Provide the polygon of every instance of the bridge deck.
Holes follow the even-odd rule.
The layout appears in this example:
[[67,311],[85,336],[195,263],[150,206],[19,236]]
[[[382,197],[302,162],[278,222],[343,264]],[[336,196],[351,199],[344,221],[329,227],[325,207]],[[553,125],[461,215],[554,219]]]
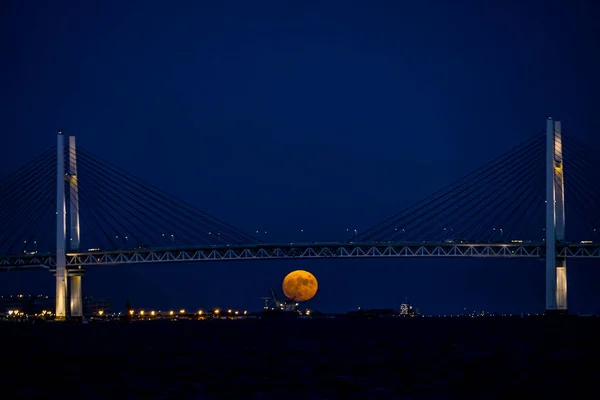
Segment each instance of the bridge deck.
[[[451,258],[462,257],[483,258],[543,258],[545,254],[545,246],[543,242],[505,243],[454,243],[440,242],[352,243],[335,242],[331,243],[300,243],[217,246],[178,248],[174,247],[162,248],[129,249],[114,251],[98,251],[67,254],[67,264],[68,268],[129,264],[245,260],[345,258],[365,258],[442,257]],[[51,254],[23,255],[0,257],[0,270],[35,268],[53,269],[55,265],[55,256]],[[600,243],[579,243],[563,242],[557,244],[557,257],[572,258],[600,258]]]

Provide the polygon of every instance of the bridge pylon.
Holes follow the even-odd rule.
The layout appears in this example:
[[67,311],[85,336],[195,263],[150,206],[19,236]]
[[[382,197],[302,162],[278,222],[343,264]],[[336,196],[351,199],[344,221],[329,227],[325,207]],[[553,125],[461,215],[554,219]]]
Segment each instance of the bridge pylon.
[[561,122],[548,118],[546,125],[546,134],[547,140],[546,145],[546,235],[545,241],[546,249],[546,314],[567,314],[567,272],[566,259],[557,257],[556,244],[565,240],[565,203],[564,168],[562,144]]
[[[81,279],[84,273],[80,266],[77,270],[68,271],[66,267],[66,260],[67,238],[70,251],[79,251],[80,241],[79,198],[77,175],[76,143],[74,137],[69,137],[68,152],[68,158],[65,163],[65,150],[64,135],[59,131],[57,138],[57,207],[56,268],[55,272],[56,282],[56,321],[65,321],[68,315],[67,310],[68,277],[71,282],[70,305],[70,317],[75,318],[83,318],[81,283]],[[65,180],[69,186],[68,196],[66,196],[66,189]],[[68,237],[67,234],[67,219],[69,224]],[[67,200],[69,204],[68,213],[66,205]],[[64,168],[68,165],[67,172]]]

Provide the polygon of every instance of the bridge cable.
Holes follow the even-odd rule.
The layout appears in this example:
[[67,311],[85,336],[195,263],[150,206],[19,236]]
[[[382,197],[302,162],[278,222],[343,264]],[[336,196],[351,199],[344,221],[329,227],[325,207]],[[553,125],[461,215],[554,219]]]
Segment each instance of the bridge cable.
[[[500,203],[486,206],[489,211],[489,218],[486,219],[483,226],[475,233],[476,237],[484,237],[488,240],[492,240],[495,229],[491,229],[496,225],[502,226],[497,229],[501,235],[501,239],[504,238],[504,233],[506,233],[506,238],[510,238],[511,233],[516,228],[510,223],[519,224],[519,220],[515,221],[510,217],[515,214],[511,212],[519,209],[522,205],[526,203],[531,191],[534,198],[536,194],[536,181],[541,181],[543,184],[544,159],[545,159],[543,150],[531,165],[532,169],[522,170],[518,171],[519,182],[512,187],[516,190],[507,194],[507,197],[512,201],[508,201],[503,197],[498,197]],[[520,199],[519,205],[515,208],[515,203]]]
[[[26,197],[19,197],[15,199],[19,204],[8,209],[8,217],[4,218],[2,223],[4,230],[0,237],[5,238],[0,245],[1,249],[12,240],[16,241],[7,249],[11,251],[17,241],[22,240],[21,235],[28,228],[32,220],[36,220],[44,210],[38,205],[43,201],[44,196],[50,197],[53,178],[52,168],[38,175],[28,191]],[[32,189],[34,193],[30,193]]]
[[[141,217],[134,213],[128,212],[132,217],[145,225],[148,229],[153,230],[157,228],[149,225],[146,221],[151,220],[153,216],[168,223],[169,219],[164,217],[164,212],[160,209],[154,210],[150,210],[143,199],[139,200],[132,198],[129,191],[127,192],[121,190],[124,186],[119,187],[115,181],[107,175],[100,173],[95,176],[94,181],[104,180],[104,182],[108,181],[107,185],[109,185],[114,198],[114,194],[119,193],[127,199],[134,202],[135,204],[129,203],[127,204],[138,211],[145,210],[149,212],[149,214],[143,214]],[[196,236],[188,230],[184,229],[185,234],[193,240],[198,240]],[[184,225],[187,224],[187,221],[179,219],[180,223]],[[160,231],[172,231],[169,229],[165,229],[161,228]],[[120,200],[125,200],[122,196]],[[95,171],[97,169],[92,167]]]
[[[534,195],[529,198],[529,202],[525,206],[522,213],[517,216],[517,221],[522,221],[521,226],[525,227],[533,225],[532,222],[536,215],[546,215],[538,210],[544,203],[544,195],[545,181],[542,181],[534,191],[533,190]],[[511,237],[514,232],[514,227],[509,227],[509,234]],[[521,236],[525,239],[527,235],[523,232],[521,232]],[[531,239],[536,239],[535,237],[531,237]]]
[[[589,230],[590,232],[594,232],[594,225],[589,222],[580,211],[580,209],[585,211],[585,207],[582,205],[577,196],[572,196],[567,193],[569,192],[565,190],[565,210],[566,224],[569,231],[573,232],[573,218],[566,218],[570,215],[570,211],[573,211],[580,220],[576,222],[583,223],[585,229]],[[561,182],[556,177],[554,182],[559,186],[561,186]],[[570,184],[572,188],[573,184]],[[571,206],[574,204],[576,206]],[[575,184],[577,186],[579,184]],[[571,235],[568,236],[571,237]]]
[[[153,216],[156,215],[161,216],[164,212],[165,208],[167,211],[169,208],[168,204],[162,203],[162,207],[160,210],[152,212],[153,211],[149,210],[152,214]],[[152,203],[151,199],[143,199],[140,201],[136,201],[138,204],[138,212],[139,210],[139,206],[145,207],[146,209],[148,208],[144,206],[145,201],[146,202]],[[161,228],[161,230],[165,230],[169,231],[172,229],[167,229]],[[187,224],[187,221],[183,220],[183,224]],[[202,235],[207,236],[205,233],[201,233]],[[102,175],[106,177],[106,173]],[[208,228],[209,231],[212,228]],[[188,236],[190,236],[190,234],[188,232]],[[221,239],[218,236],[217,239]],[[193,238],[194,236],[195,235],[191,235]],[[164,218],[161,219],[165,220]],[[212,237],[208,237],[211,238],[212,240]]]
[[509,159],[514,157],[518,154],[522,154],[524,150],[529,148],[528,146],[539,141],[544,137],[540,134],[514,147],[514,148],[480,167],[431,195],[408,207],[368,229],[364,232],[356,236],[354,240],[358,239],[362,241],[368,240],[393,226],[396,220],[401,216],[422,204],[425,203],[422,207],[426,207],[436,201],[450,195],[454,191],[461,187],[466,183],[485,175]]
[[[596,209],[600,203],[600,193],[589,190],[586,189],[581,182],[592,182],[592,185],[587,185],[587,188],[591,187],[597,189],[600,185],[600,181],[597,175],[591,174],[587,177],[584,172],[593,171],[595,172],[598,168],[593,165],[593,161],[589,160],[585,155],[582,155],[581,149],[573,147],[575,151],[573,152],[579,156],[569,158],[566,167],[564,170],[566,175],[572,171],[580,179],[576,179],[577,183],[580,183],[579,187],[582,193],[587,194],[587,197],[582,197],[583,200],[590,200],[590,209]],[[563,143],[563,146],[568,152],[571,145]]]
[[47,150],[42,153],[31,160],[26,164],[22,166],[12,173],[6,176],[0,180],[0,192],[3,191],[4,187],[12,182],[21,180],[24,175],[29,175],[30,171],[36,168],[36,166],[40,164],[44,164],[47,159],[56,157],[56,147]]
[[[86,163],[80,158],[78,161],[78,167],[82,172],[77,171],[79,176],[85,176],[87,171],[89,174],[88,178],[81,179],[77,179],[76,185],[80,194],[86,201],[89,212],[98,226],[106,237],[109,237],[92,210],[99,211],[107,225],[113,232],[108,241],[110,246],[114,248],[118,248],[117,242],[111,239],[114,235],[117,240],[119,236],[124,237],[128,242],[128,236],[133,233],[144,241],[152,238],[142,231],[137,232],[125,226],[121,221],[126,221],[132,218],[137,218],[139,217],[121,204],[117,204],[115,199],[118,192],[115,188],[101,187],[98,191],[92,186],[91,182],[102,182],[102,178],[95,175],[92,167],[89,171],[85,170]],[[88,187],[91,199],[87,202]],[[94,200],[97,201],[96,206],[90,205]],[[123,210],[127,213],[123,215]],[[82,186],[81,182],[85,182]],[[118,218],[114,218],[115,214]]]
[[25,202],[33,198],[37,198],[40,192],[40,186],[42,186],[44,182],[52,180],[52,165],[46,167],[42,172],[37,172],[29,182],[21,182],[21,187],[23,188],[20,192],[18,191],[11,192],[11,198],[9,204],[3,203],[2,208],[2,212],[0,215],[0,225],[4,225],[21,215],[17,213],[31,212],[27,208],[28,204]]
[[[570,146],[565,144],[563,139],[563,154],[560,153],[564,160],[568,160],[567,166],[563,166],[563,177],[566,187],[568,180],[573,182],[569,183],[569,187],[573,187],[580,192],[585,193],[585,190],[580,182],[584,182],[582,175],[578,171],[576,157],[572,158],[568,157],[568,149],[566,154],[564,151]],[[594,223],[590,224],[589,220],[582,215],[579,211],[579,209],[585,212],[587,208],[580,200],[579,196],[572,196],[570,190],[563,189],[558,177],[555,177],[555,183],[560,186],[564,193],[565,201],[565,214],[569,214],[572,210],[581,220],[581,224],[586,225],[584,229],[594,230]],[[566,224],[572,232],[573,230],[573,224],[572,219],[569,219],[570,223]]]
[[[416,212],[421,212],[423,215],[423,210],[441,200],[445,198],[440,205],[446,203],[451,200],[455,199],[456,196],[465,192],[469,189],[473,187],[473,182],[469,182],[465,181],[457,186],[454,184],[450,185],[451,190],[441,196],[435,197],[435,195],[429,197],[416,204],[427,202],[417,209],[412,211],[412,216]],[[477,174],[478,179],[475,183],[479,183],[484,180],[499,173],[496,168],[499,163],[505,163],[513,158],[517,158],[529,148],[519,149],[517,153],[512,154],[507,158],[502,156],[490,165],[489,167],[482,170]],[[379,229],[373,233],[373,227],[370,234],[364,233],[358,236],[364,239],[370,239],[376,235],[380,235],[385,230],[389,230],[394,224],[397,225],[404,220],[398,218],[390,224],[389,222],[384,228],[380,222]],[[409,207],[403,212],[396,214],[396,216],[403,214],[408,210],[410,210],[416,206]],[[463,187],[469,183],[470,186],[466,188]],[[403,215],[403,218],[407,218],[407,215]],[[457,189],[459,193],[454,193]],[[430,199],[434,197],[433,201]]]
[[[571,191],[565,190],[565,197],[570,200],[565,202],[568,209],[575,211],[582,220],[581,221],[591,233],[597,232],[598,222],[594,215],[594,211],[600,203],[600,197],[585,187],[582,182],[589,182],[595,179],[591,177],[586,177],[584,171],[589,170],[589,165],[585,156],[568,158],[568,162],[563,169],[563,173],[565,176],[565,186],[567,181],[570,185],[576,189],[582,196],[571,195]],[[570,146],[563,141],[563,148],[567,150]],[[586,215],[585,217],[577,211],[578,206]],[[596,181],[590,186],[597,187],[600,182]],[[571,207],[571,204],[575,204],[577,207]],[[595,200],[596,206],[593,205]],[[590,226],[590,219],[592,224]]]
[[0,222],[7,214],[9,216],[15,203],[18,203],[20,198],[28,196],[32,191],[36,189],[35,185],[38,181],[40,174],[44,174],[55,162],[55,158],[50,155],[43,158],[44,159],[38,157],[36,164],[31,166],[31,169],[21,171],[21,172],[18,176],[14,176],[15,182],[8,183],[2,188],[1,192],[4,198],[0,202]]
[[[491,201],[484,205],[483,202],[496,194],[496,193],[503,188],[498,187],[493,190],[489,190],[494,187],[492,181],[492,188],[487,187],[487,185],[477,188],[469,194],[458,199],[453,199],[459,204],[454,211],[455,214],[461,209],[466,209],[460,214],[455,216],[453,220],[445,225],[452,226],[458,224],[461,230],[465,224],[471,223],[475,223],[477,215],[467,216],[467,213],[474,211],[476,215],[478,208],[485,208],[490,207],[493,202],[498,200],[502,201],[502,197],[493,197]],[[501,184],[513,178],[512,171],[515,170],[520,172],[529,165],[535,165],[537,159],[532,160],[529,164],[525,163],[525,167],[517,164],[513,164],[510,169],[503,171],[503,175],[498,180],[498,184]],[[427,230],[435,225],[435,222],[422,228],[416,235],[418,237],[424,234]],[[481,190],[484,192],[471,197],[466,203],[460,203],[461,200],[469,197],[473,193],[477,193],[476,190]],[[469,206],[473,201],[477,203],[473,206]],[[463,218],[463,222],[460,223],[461,218]],[[495,206],[490,209],[495,210]],[[488,193],[482,198],[481,196],[485,194]],[[469,232],[473,229],[470,229],[466,232]],[[436,215],[439,219],[439,214]],[[448,209],[443,210],[447,211]]]
[[[80,226],[81,224],[80,235],[80,247],[79,251],[82,252],[81,245],[87,240],[84,236],[90,235],[96,244],[102,243],[102,240],[97,236],[95,231],[92,227],[92,225],[88,223],[87,215],[88,214],[84,212],[86,207],[90,208],[90,212],[93,208],[89,206],[86,200],[82,197],[76,180],[74,183],[78,193],[78,199],[83,203],[84,207],[83,209],[80,204],[76,204],[74,200],[74,193],[69,192],[69,196],[70,202],[79,216]],[[97,223],[99,228],[110,244],[111,238],[102,227],[92,211],[89,216]]]
[[[125,227],[121,221],[126,221],[134,214],[127,215],[121,214],[124,209],[114,206],[108,190],[104,188],[97,190],[88,182],[88,179],[79,179],[73,184],[78,190],[79,200],[82,201],[86,214],[82,212],[81,219],[89,217],[101,231],[103,235],[107,238],[108,246],[114,249],[119,247],[117,243],[113,238],[116,234],[127,235],[130,230]],[[114,234],[110,236],[102,225],[101,219]],[[78,169],[83,166],[83,163],[79,162]],[[81,176],[79,170],[77,175]],[[95,216],[97,212],[100,217]]]
[[113,226],[110,222],[110,211],[106,211],[101,204],[99,205],[92,205],[93,200],[97,200],[96,196],[91,195],[89,201],[85,191],[82,191],[77,182],[75,185],[78,189],[78,193],[80,202],[80,221],[87,221],[89,217],[107,240],[108,246],[103,246],[99,244],[102,242],[95,234],[90,224],[90,232],[97,241],[94,246],[89,247],[109,247],[114,249],[118,247],[116,242],[113,239],[113,235],[108,234],[93,210],[99,210],[100,214],[104,216],[104,220],[114,232],[115,230]]
[[[46,198],[35,202],[36,207],[34,208],[34,212],[29,211],[28,215],[25,220],[20,221],[23,227],[24,228],[30,224],[32,225],[33,230],[28,235],[26,240],[24,242],[24,247],[23,252],[26,252],[26,248],[27,244],[34,240],[37,232],[44,220],[45,215],[47,218],[48,213],[51,209],[52,204],[55,197],[46,193],[52,193],[51,189],[53,186],[51,181],[47,188],[49,190],[41,196]],[[17,235],[15,235],[15,240],[9,247],[6,254],[9,254],[16,245],[20,242],[21,238]],[[26,236],[28,234],[23,232]]]
[[[480,185],[483,179],[482,179],[468,186],[461,185],[462,190],[459,191],[435,206],[438,207],[446,203],[451,202],[442,212],[448,210],[453,207],[459,209],[462,207],[459,202],[465,199],[472,198],[466,202],[468,203],[473,200],[473,196],[477,196],[477,190],[485,190],[486,184]],[[436,207],[428,210],[423,210],[419,209],[420,213],[416,215],[414,213],[410,216],[413,218],[406,222],[405,219],[409,217],[407,216],[394,222],[397,224],[401,222],[405,227],[409,227],[414,223],[420,222],[422,218],[425,218],[428,213],[434,213],[435,217],[439,217],[440,212]],[[487,178],[491,177],[494,178],[507,171],[497,171],[485,177]],[[437,200],[437,199],[431,202],[433,205]],[[397,235],[393,240],[397,239],[399,235]],[[460,194],[462,196],[457,199]],[[424,227],[421,232],[425,230]],[[512,162],[511,165],[515,165]]]
[[[135,205],[128,203],[131,205],[138,211],[145,210],[151,214],[146,214],[147,218],[157,217],[167,223],[174,222],[170,219],[174,219],[180,223],[178,225],[184,227],[189,225],[187,220],[175,217],[165,219],[163,210],[168,208],[168,204],[162,204],[163,208],[155,210],[150,210],[147,205],[153,203],[144,199],[139,199],[131,196],[136,194],[130,190],[124,191],[119,192],[125,197],[135,203]],[[194,241],[198,241],[198,237],[187,229],[183,228],[185,234]],[[101,173],[102,177],[117,186],[117,183],[111,177]],[[112,187],[115,191],[124,188],[122,187],[130,188],[122,184],[121,187]],[[209,235],[204,234],[207,238],[212,239]],[[166,230],[170,231],[170,229],[160,229],[162,230]],[[136,214],[134,217],[139,220]],[[151,226],[150,229],[154,229]]]
[[176,203],[180,208],[185,209],[190,213],[208,222],[222,226],[219,229],[225,232],[228,232],[250,243],[261,242],[256,238],[247,234],[219,219],[207,213],[197,210],[192,206],[180,199],[171,197],[161,190],[149,184],[119,168],[106,161],[102,161],[87,150],[82,153],[100,166],[104,167],[117,174],[122,178],[132,183],[144,191],[164,200],[170,203]]
[[[487,233],[491,232],[494,225],[501,225],[501,238],[504,237],[504,231],[507,235],[507,239],[511,228],[509,223],[510,219],[505,220],[501,218],[507,211],[516,209],[512,208],[518,200],[522,200],[517,209],[524,203],[528,196],[524,196],[531,191],[533,185],[539,177],[535,172],[540,171],[540,162],[544,159],[542,151],[529,165],[533,167],[531,173],[527,167],[520,167],[519,172],[522,172],[519,177],[525,178],[509,188],[513,190],[507,197],[511,200],[507,202],[504,197],[493,197],[498,191],[504,189],[504,185],[492,192],[482,199],[478,205],[487,211],[487,218],[484,214],[483,220],[475,224],[468,229],[465,234],[467,236],[472,232],[476,232],[474,238],[484,237]],[[493,196],[492,201],[483,204],[483,201]],[[467,221],[477,221],[474,217],[465,219]],[[502,184],[506,181],[504,179],[498,184]],[[504,222],[499,224],[499,220]]]
[[[453,195],[451,196],[447,196],[440,204],[436,204],[435,207],[438,207],[451,201],[455,204],[457,196],[462,195],[461,199],[468,197],[474,193],[473,187],[477,189],[477,185],[486,179],[493,178],[507,171],[495,168],[497,164],[492,164],[492,166],[483,171],[480,175],[484,175],[474,182],[464,182],[460,185],[448,193]],[[429,212],[426,207],[436,203],[439,200],[445,196],[441,196],[430,201],[416,210],[410,215],[411,219],[409,222],[403,222],[403,219],[398,219],[394,221],[396,225],[401,222],[408,226],[417,221]],[[514,158],[518,161],[520,156],[525,152],[529,152],[529,148],[525,148],[507,158],[501,158],[503,163]],[[370,235],[369,238],[373,237],[374,234],[380,234],[384,230],[380,227],[379,232],[375,232]],[[404,215],[404,220],[410,216]],[[459,191],[456,193],[452,193],[457,190]],[[514,165],[514,163],[510,163],[509,165]],[[419,211],[420,213],[415,216]]]
[[[153,203],[158,202],[162,207],[158,213],[155,214],[159,217],[163,215],[165,210],[171,211],[169,205],[159,199],[153,198],[143,198],[145,199],[137,200],[133,199],[137,204],[138,212],[140,207],[150,211],[144,204],[148,202],[149,203]],[[219,238],[221,232],[218,232],[218,235],[212,236],[200,231],[201,235],[209,239],[222,241],[227,240],[227,238],[231,236],[229,231],[224,229],[224,238]],[[177,219],[181,225],[185,226],[189,226],[191,222],[184,219],[179,218],[176,216],[171,216],[171,219]],[[111,181],[115,183],[113,179],[105,173],[102,173],[102,176]],[[186,236],[195,238],[195,235],[191,234],[186,228]],[[180,210],[175,210],[176,214],[180,216],[186,217],[186,215],[182,214]],[[208,227],[209,232],[213,230],[212,228]],[[131,191],[133,189],[130,189],[130,193],[136,193]],[[220,230],[218,226],[216,230]],[[126,196],[129,197],[131,200],[131,196]]]

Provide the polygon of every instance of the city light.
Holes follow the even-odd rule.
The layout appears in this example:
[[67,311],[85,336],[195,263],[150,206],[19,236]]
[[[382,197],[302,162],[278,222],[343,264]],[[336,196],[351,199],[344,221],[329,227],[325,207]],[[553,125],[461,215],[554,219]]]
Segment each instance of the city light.
[[186,313],[185,312],[185,309],[180,309],[179,313],[180,312],[182,314]]
[[201,311],[200,309],[198,312],[198,315],[202,315],[203,313],[202,309]]
[[98,310],[98,315],[101,316],[104,314],[104,310]]
[[219,315],[220,311],[219,309],[215,309],[214,312],[215,315]]
[[174,311],[170,310],[172,311],[169,311],[169,315],[172,315],[170,316],[174,315]]
[[154,310],[151,311],[151,316],[155,316],[155,314],[156,314]]

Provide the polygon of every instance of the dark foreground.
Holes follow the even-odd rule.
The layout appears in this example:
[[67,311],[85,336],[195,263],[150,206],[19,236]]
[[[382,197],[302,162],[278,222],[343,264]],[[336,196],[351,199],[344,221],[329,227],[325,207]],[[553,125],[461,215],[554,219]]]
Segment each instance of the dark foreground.
[[600,320],[595,318],[536,319],[481,318],[477,319],[345,320],[144,322],[125,325],[107,323],[82,325],[38,324],[34,325],[0,324],[0,359],[2,363],[0,398],[121,399],[208,399],[213,398],[302,399],[343,398],[369,399],[472,398],[600,398]]

